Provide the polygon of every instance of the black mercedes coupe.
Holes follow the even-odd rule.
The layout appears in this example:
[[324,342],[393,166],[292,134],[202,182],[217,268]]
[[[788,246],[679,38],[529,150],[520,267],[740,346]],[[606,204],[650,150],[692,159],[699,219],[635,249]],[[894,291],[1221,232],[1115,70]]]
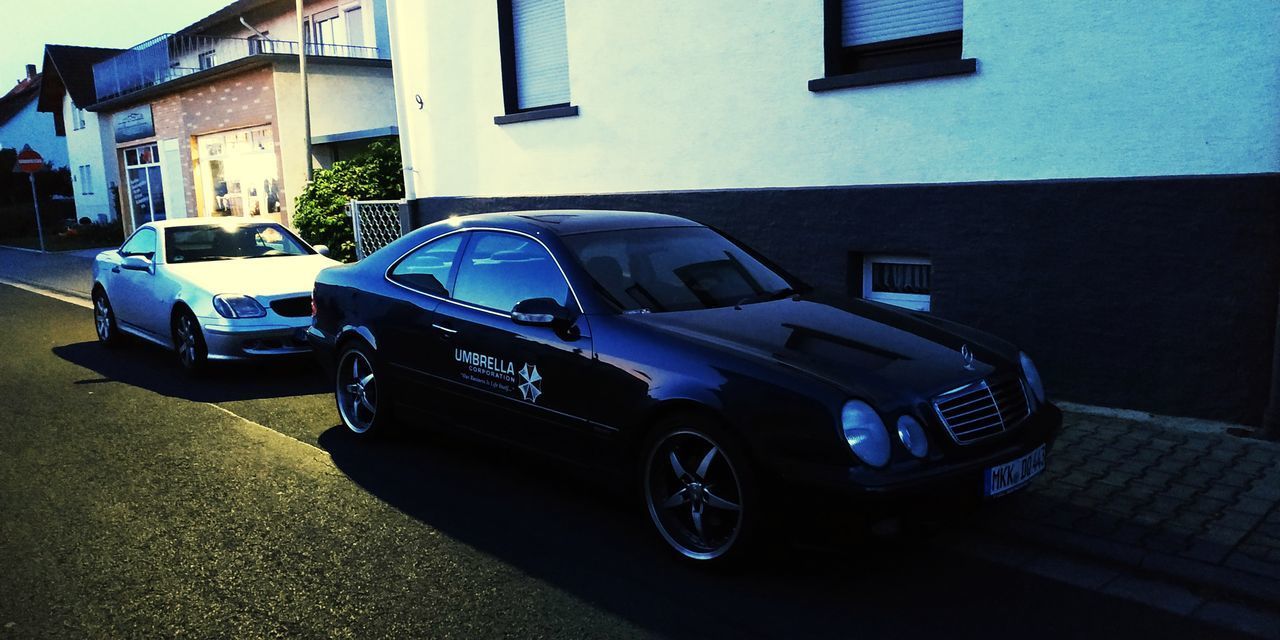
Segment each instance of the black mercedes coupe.
[[415,230],[358,263],[322,271],[316,281],[310,342],[334,376],[338,410],[347,429],[366,438],[399,423],[441,421],[607,473],[619,473],[638,487],[656,532],[682,557],[704,563],[725,563],[750,553],[778,497],[818,491],[849,496],[841,508],[856,509],[860,497],[884,501],[945,492],[992,498],[1020,489],[1044,469],[1046,452],[1061,426],[1061,412],[1048,402],[1037,368],[1018,348],[987,334],[931,316],[859,300],[819,301],[805,285],[753,250],[712,228],[678,217],[642,212],[561,210],[481,214],[453,218]]

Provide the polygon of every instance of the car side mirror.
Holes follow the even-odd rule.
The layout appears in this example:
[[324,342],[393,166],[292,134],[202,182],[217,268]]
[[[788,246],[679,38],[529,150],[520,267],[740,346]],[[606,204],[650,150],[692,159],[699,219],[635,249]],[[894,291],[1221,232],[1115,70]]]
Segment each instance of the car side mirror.
[[517,324],[529,326],[546,326],[558,329],[566,329],[571,325],[574,319],[570,311],[562,305],[550,298],[534,298],[524,300],[516,304],[511,313],[512,320]]
[[313,245],[313,249],[320,255],[326,257],[330,257],[330,250],[328,246],[323,244],[316,244],[318,245]]
[[125,257],[120,265],[122,269],[134,271],[139,271],[152,272],[153,262],[144,255],[133,254]]

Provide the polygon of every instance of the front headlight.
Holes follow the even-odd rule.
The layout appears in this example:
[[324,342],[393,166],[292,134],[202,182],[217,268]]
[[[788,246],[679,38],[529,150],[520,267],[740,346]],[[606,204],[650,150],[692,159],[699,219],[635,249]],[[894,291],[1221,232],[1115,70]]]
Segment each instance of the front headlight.
[[258,318],[266,316],[266,312],[262,305],[251,297],[242,295],[223,294],[213,297],[213,308],[222,316],[229,319],[244,318]]
[[872,466],[879,467],[887,463],[890,456],[890,446],[889,437],[884,424],[874,409],[864,402],[852,399],[844,405],[841,417],[844,436],[848,444],[856,456],[864,462]]
[[1020,361],[1024,377],[1038,405],[1044,403],[1046,398],[1046,395],[1042,380],[1039,373],[1031,359],[1024,353],[1020,353]]
[[922,426],[912,416],[902,415],[897,422],[897,434],[901,443],[915,458],[924,458],[928,452],[928,441]]

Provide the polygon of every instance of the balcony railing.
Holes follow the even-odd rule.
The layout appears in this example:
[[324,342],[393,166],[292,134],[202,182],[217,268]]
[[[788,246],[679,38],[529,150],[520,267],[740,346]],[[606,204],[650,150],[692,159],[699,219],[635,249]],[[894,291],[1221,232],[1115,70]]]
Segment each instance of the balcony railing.
[[[298,42],[253,38],[249,39],[165,34],[150,40],[94,65],[93,69],[97,101],[101,101],[122,96],[210,69],[237,60],[260,54],[298,55]],[[307,55],[350,58],[382,59],[377,48],[360,46],[329,44],[309,42],[306,46]]]

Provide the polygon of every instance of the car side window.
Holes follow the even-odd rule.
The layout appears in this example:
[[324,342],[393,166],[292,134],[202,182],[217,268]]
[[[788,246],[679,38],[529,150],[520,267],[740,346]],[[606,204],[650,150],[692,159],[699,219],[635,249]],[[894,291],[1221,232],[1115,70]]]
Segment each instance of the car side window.
[[534,298],[550,298],[563,305],[568,305],[569,289],[563,275],[552,257],[542,245],[533,239],[511,233],[491,232],[475,232],[460,261],[454,295],[456,299],[509,314],[518,302]]
[[153,260],[156,252],[156,232],[152,229],[148,228],[139,230],[123,245],[119,251],[121,256],[142,255]]
[[392,280],[412,289],[439,296],[449,296],[447,287],[464,234],[454,233],[421,246],[403,257],[391,270],[389,276]]

